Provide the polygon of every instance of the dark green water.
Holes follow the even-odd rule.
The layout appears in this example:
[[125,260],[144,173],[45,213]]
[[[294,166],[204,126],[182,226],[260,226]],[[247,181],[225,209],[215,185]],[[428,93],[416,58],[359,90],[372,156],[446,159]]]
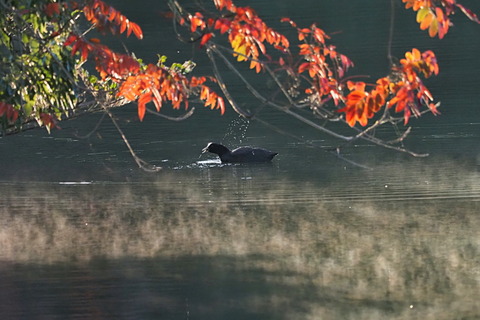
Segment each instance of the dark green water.
[[[32,131],[0,140],[0,312],[2,319],[422,319],[478,319],[480,283],[480,119],[477,77],[480,27],[456,14],[455,26],[443,41],[433,40],[419,30],[412,12],[403,11],[398,0],[393,53],[399,56],[413,47],[434,50],[439,58],[441,75],[428,81],[433,95],[442,102],[441,117],[428,116],[413,121],[414,129],[406,144],[415,151],[431,153],[428,158],[414,158],[365,144],[353,145],[346,149],[346,157],[368,166],[371,170],[354,167],[319,148],[309,147],[308,141],[327,147],[339,143],[282,115],[265,109],[261,118],[305,139],[302,143],[258,123],[241,121],[230,109],[225,116],[200,108],[187,121],[176,123],[148,115],[142,124],[136,120],[135,105],[115,111],[132,145],[142,158],[165,169],[155,174],[139,171],[112,125],[106,119],[90,139],[77,138],[93,129],[102,115],[93,115],[61,124],[63,129],[48,135],[42,131]],[[359,74],[383,75],[387,69],[386,48],[390,12],[388,1],[378,0],[368,4],[349,1],[278,1],[273,9],[271,2],[247,2],[275,25],[278,16],[288,16],[305,26],[315,21],[333,36],[338,48],[356,62]],[[156,52],[166,53],[172,60],[205,59],[190,47],[173,41],[171,23],[160,18],[159,12],[167,9],[165,3],[117,1],[119,9],[141,25],[147,38],[142,42],[129,41],[139,56],[154,58]],[[208,141],[223,141],[229,145],[252,144],[280,152],[271,165],[221,165],[209,155],[199,156]],[[474,9],[480,9],[476,2],[463,2]],[[207,65],[198,65],[199,72],[208,72]],[[257,104],[254,100],[245,98],[245,106]]]

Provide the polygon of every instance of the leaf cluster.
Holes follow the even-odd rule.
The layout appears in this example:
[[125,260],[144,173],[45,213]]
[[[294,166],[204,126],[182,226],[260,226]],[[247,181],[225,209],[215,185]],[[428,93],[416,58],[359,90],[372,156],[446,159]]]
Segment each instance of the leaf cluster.
[[48,130],[53,127],[57,119],[73,110],[78,100],[78,96],[72,83],[74,78],[76,61],[70,54],[68,49],[63,46],[66,30],[70,29],[77,12],[69,10],[67,15],[57,14],[66,9],[58,5],[58,10],[51,11],[52,2],[46,1],[36,1],[33,5],[25,1],[14,1],[6,2],[2,0],[0,4],[2,11],[0,18],[0,66],[0,100],[14,111],[15,117],[9,117],[13,112],[3,114],[4,119],[2,127],[4,131],[12,127],[20,129],[23,124],[33,121],[45,126]]
[[[1,13],[0,20],[0,94],[2,126],[4,133],[13,133],[32,126],[45,126],[48,131],[57,125],[58,121],[81,113],[125,104],[131,101],[138,101],[140,120],[144,116],[146,103],[154,101],[158,110],[163,101],[169,100],[176,109],[182,101],[188,108],[188,100],[192,94],[200,96],[206,106],[217,107],[224,111],[223,100],[199,80],[188,76],[194,66],[193,61],[182,64],[174,63],[170,68],[164,65],[166,57],[156,65],[152,64],[145,64],[130,53],[120,53],[112,50],[97,38],[87,38],[87,33],[94,28],[102,33],[134,35],[139,39],[143,39],[143,33],[139,25],[131,21],[113,7],[100,0],[71,1],[41,0],[32,2],[25,0],[8,1],[0,0]],[[144,77],[158,77],[147,83],[159,85],[156,89],[139,83],[146,83]],[[92,63],[99,75],[90,74],[89,70]],[[92,26],[85,31],[81,19]],[[136,91],[131,87],[134,82],[136,86]],[[153,97],[149,101],[149,93]]]
[[424,30],[428,29],[429,36],[433,38],[438,35],[439,39],[441,39],[447,34],[449,29],[453,24],[450,18],[458,9],[469,19],[480,24],[480,20],[475,13],[455,0],[402,0],[406,9],[412,8],[413,10],[417,12],[416,19],[420,25],[420,29]]
[[[412,115],[417,116],[421,114],[421,107],[425,106],[436,113],[435,105],[430,102],[434,99],[421,80],[421,76],[426,77],[438,74],[439,69],[434,53],[428,50],[422,54],[416,49],[406,53],[406,57],[399,66],[394,65],[387,76],[379,79],[373,86],[361,81],[353,82],[349,80],[347,73],[354,65],[352,61],[329,42],[330,36],[315,24],[308,27],[300,27],[289,18],[281,18],[282,22],[289,23],[297,32],[297,39],[289,40],[283,35],[266,25],[253,9],[246,7],[237,7],[230,1],[215,0],[215,5],[220,14],[207,16],[205,13],[185,14],[179,19],[180,24],[189,26],[190,32],[199,33],[200,45],[214,51],[220,46],[213,41],[217,36],[226,35],[233,51],[232,56],[238,61],[250,61],[250,69],[255,69],[257,73],[264,71],[269,72],[287,100],[289,108],[307,105],[316,115],[344,121],[353,128],[358,123],[362,126],[367,126],[369,121],[384,108],[387,110],[393,108],[396,113],[403,112],[405,125]],[[277,51],[275,58],[267,53],[267,44]],[[296,46],[290,45],[294,40],[298,41]],[[344,114],[345,118],[339,118],[337,114]],[[369,92],[366,87],[373,87]],[[396,122],[395,117],[390,120]]]

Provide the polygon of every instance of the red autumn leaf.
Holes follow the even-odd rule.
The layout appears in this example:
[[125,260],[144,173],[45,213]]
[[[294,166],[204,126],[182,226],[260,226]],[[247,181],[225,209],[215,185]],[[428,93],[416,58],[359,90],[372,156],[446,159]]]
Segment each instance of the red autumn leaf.
[[190,81],[190,85],[193,87],[195,87],[202,84],[207,80],[206,77],[192,77]]
[[51,17],[55,15],[59,15],[60,14],[60,10],[59,3],[48,3],[47,5],[46,3],[44,10],[47,15],[47,16]]
[[82,60],[87,60],[90,49],[88,45],[88,44],[83,43],[85,44],[81,46],[81,56]]
[[81,40],[77,40],[73,46],[72,45],[72,50],[71,54],[72,56],[75,55],[76,51],[77,52],[81,45]]
[[83,9],[84,14],[87,20],[98,29],[102,31],[109,30],[113,34],[122,33],[126,31],[128,37],[132,32],[140,39],[144,37],[139,26],[128,19],[118,11],[111,6],[100,0],[92,0],[87,2]]
[[71,34],[66,40],[64,43],[64,46],[68,46],[70,45],[78,39],[78,36],[74,34]]
[[309,62],[305,62],[301,64],[298,68],[298,73],[300,74],[304,72],[306,70],[310,68],[310,64]]
[[311,29],[307,28],[303,28],[298,31],[305,34],[309,34],[311,31]]
[[130,21],[130,26],[131,30],[133,30],[134,35],[139,39],[143,39],[143,32],[139,25],[135,23],[131,22]]
[[229,30],[230,28],[231,23],[228,19],[222,18],[218,19],[217,19],[214,25],[214,29],[220,30],[220,33],[223,34]]
[[6,115],[7,120],[11,123],[15,122],[18,118],[18,112],[13,106],[9,104],[4,102],[0,102],[0,116]]
[[39,117],[42,124],[49,129],[56,128],[60,128],[56,125],[56,121],[52,115],[45,113],[40,113]]
[[340,57],[343,67],[347,69],[354,66],[353,62],[346,56],[342,54],[341,53]]
[[214,33],[207,33],[203,35],[200,42],[200,46],[202,47],[212,38],[213,34]]
[[219,9],[217,10],[221,10],[224,8],[229,11],[233,11],[232,12],[235,10],[235,6],[232,2],[231,0],[214,0],[215,6]]

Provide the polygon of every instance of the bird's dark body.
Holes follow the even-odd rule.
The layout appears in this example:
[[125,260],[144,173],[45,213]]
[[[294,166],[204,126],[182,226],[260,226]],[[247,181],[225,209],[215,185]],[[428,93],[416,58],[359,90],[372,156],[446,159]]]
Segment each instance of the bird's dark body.
[[209,152],[217,154],[222,162],[227,163],[242,163],[265,162],[270,162],[277,153],[262,148],[252,147],[240,147],[235,149],[231,151],[226,147],[220,144],[214,143],[209,143],[203,150],[203,152]]

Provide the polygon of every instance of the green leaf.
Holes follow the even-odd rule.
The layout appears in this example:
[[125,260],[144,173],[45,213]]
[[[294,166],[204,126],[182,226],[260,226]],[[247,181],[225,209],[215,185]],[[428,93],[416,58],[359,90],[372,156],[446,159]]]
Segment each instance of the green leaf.
[[96,76],[92,75],[91,74],[88,78],[89,83],[93,85],[94,84],[98,82],[98,78]]
[[7,47],[10,47],[11,43],[10,42],[10,37],[4,32],[2,31],[4,30],[0,30],[0,37],[1,41],[0,42]]
[[25,98],[26,102],[23,106],[23,111],[24,109],[25,114],[27,117],[30,116],[33,112],[33,107],[35,103],[35,101],[33,100],[26,100]]
[[167,57],[164,55],[159,55],[158,53],[157,57],[158,55],[158,60],[157,65],[159,66],[163,66],[166,61],[167,61]]
[[30,39],[26,33],[23,33],[22,36],[22,42],[26,45],[28,45],[30,41]]
[[417,23],[421,23],[429,12],[430,12],[429,8],[425,7],[422,7],[417,13],[416,19]]

